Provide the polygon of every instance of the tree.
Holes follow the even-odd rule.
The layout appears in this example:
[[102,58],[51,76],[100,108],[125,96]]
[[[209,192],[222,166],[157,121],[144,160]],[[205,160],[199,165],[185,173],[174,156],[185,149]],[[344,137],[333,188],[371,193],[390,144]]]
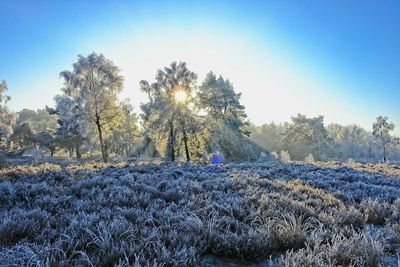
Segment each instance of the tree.
[[387,159],[386,154],[387,147],[393,142],[392,138],[390,135],[390,131],[394,130],[394,126],[395,127],[393,123],[388,123],[388,117],[384,116],[378,116],[373,124],[373,135],[378,141],[381,144],[383,161],[386,163]]
[[278,152],[284,150],[283,138],[287,128],[288,128],[288,123],[282,124],[276,124],[273,122],[268,124],[264,124],[260,126],[251,125],[250,129],[251,133],[250,139],[268,151],[273,152],[273,151]]
[[291,155],[298,159],[302,159],[310,153],[312,153],[316,156],[320,156],[322,149],[326,144],[328,140],[328,134],[323,122],[324,118],[323,116],[313,117],[315,118],[307,118],[305,115],[299,114],[295,117],[292,117],[292,122],[289,126],[285,134],[284,142],[288,147],[289,151]]
[[213,72],[209,72],[206,76],[202,84],[199,88],[197,107],[206,115],[204,116],[203,131],[201,135],[207,153],[213,153],[218,152],[223,153],[225,158],[232,159],[247,159],[254,158],[255,150],[260,150],[246,138],[251,134],[248,128],[249,124],[246,119],[245,107],[240,102],[241,94],[235,92],[233,85],[230,81],[220,76],[217,78]]
[[33,142],[35,147],[38,145],[41,147],[45,147],[46,148],[50,151],[50,155],[53,156],[56,149],[55,140],[53,134],[48,131],[42,131],[35,134],[31,137],[32,141]]
[[149,97],[149,102],[141,106],[143,113],[142,117],[144,127],[147,133],[155,142],[160,143],[167,138],[166,149],[166,153],[171,161],[175,160],[178,140],[182,140],[187,161],[190,161],[190,134],[195,134],[196,116],[192,110],[193,106],[193,100],[192,95],[196,88],[197,74],[188,70],[185,62],[172,62],[170,66],[158,71],[156,77],[156,82],[150,85],[147,81],[141,81],[140,86],[142,91],[147,93]]
[[64,92],[70,92],[69,95],[74,95],[75,101],[81,109],[82,118],[88,125],[96,128],[100,145],[103,161],[107,163],[108,157],[108,147],[105,140],[113,127],[119,123],[121,112],[118,106],[117,95],[122,91],[123,83],[123,78],[120,74],[119,68],[101,54],[92,53],[86,57],[79,55],[77,62],[73,64],[73,70],[60,72],[60,76],[64,78]]
[[36,111],[34,110],[24,109],[17,113],[16,125],[14,129],[15,134],[11,135],[11,139],[10,139],[13,143],[14,148],[18,147],[19,148],[29,145],[40,146],[49,149],[51,155],[53,155],[56,147],[55,144],[54,136],[53,136],[57,126],[57,121],[56,116],[49,114],[46,109],[39,109]]
[[136,142],[140,137],[140,133],[139,129],[137,125],[137,115],[133,111],[133,106],[128,102],[126,101],[121,103],[120,107],[122,112],[121,124],[113,129],[110,135],[110,150],[116,154],[114,155],[125,156],[127,157],[133,154],[137,144]]
[[17,119],[16,124],[18,125],[24,123],[29,123],[31,127],[34,132],[49,131],[54,131],[57,127],[57,116],[48,113],[48,110],[44,109],[39,109],[35,111],[36,110],[23,109],[23,110],[18,112],[17,115]]
[[0,84],[0,145],[3,147],[7,140],[11,135],[13,126],[15,123],[15,115],[8,109],[6,105],[7,103],[11,98],[10,96],[5,95],[5,93],[8,89],[8,87],[7,83],[4,79]]
[[56,130],[56,137],[54,141],[56,143],[61,147],[69,151],[71,157],[75,149],[76,158],[81,158],[80,147],[83,143],[85,139],[82,134],[81,129],[85,122],[82,118],[83,116],[81,107],[79,105],[78,98],[72,95],[68,95],[69,91],[65,91],[63,95],[58,95],[54,97],[55,102],[56,104],[54,109],[46,107],[49,114],[54,114],[58,116],[57,122],[59,127]]
[[33,144],[33,137],[34,133],[30,125],[30,123],[26,122],[24,122],[24,123],[16,125],[13,130],[13,132],[10,138],[14,144],[15,148],[25,148],[25,147]]
[[240,103],[241,93],[236,93],[232,84],[226,78],[226,80],[221,76],[217,79],[213,72],[209,72],[206,76],[200,88],[198,96],[200,108],[206,111],[214,121],[223,122],[223,124],[231,129],[249,137],[250,133],[247,128],[249,124],[246,120],[247,116],[245,112],[245,107]]
[[372,152],[373,148],[372,135],[364,129],[359,126],[354,124],[350,125],[343,126],[338,124],[329,124],[327,127],[328,137],[331,141],[329,146],[325,154],[332,159],[339,159],[346,160],[350,158],[355,159],[364,159],[367,157],[371,158],[373,153]]

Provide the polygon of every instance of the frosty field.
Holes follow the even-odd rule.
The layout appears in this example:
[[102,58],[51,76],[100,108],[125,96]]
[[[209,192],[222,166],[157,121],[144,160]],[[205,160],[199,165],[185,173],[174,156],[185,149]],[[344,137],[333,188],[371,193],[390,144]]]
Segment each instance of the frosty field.
[[61,163],[20,164],[0,171],[0,266],[211,266],[215,265],[248,266],[398,266],[400,250],[400,165],[365,165],[353,163],[317,163],[312,165],[269,160],[255,163],[232,163],[220,168],[215,166],[196,164],[178,164],[155,162],[96,163],[74,164]]

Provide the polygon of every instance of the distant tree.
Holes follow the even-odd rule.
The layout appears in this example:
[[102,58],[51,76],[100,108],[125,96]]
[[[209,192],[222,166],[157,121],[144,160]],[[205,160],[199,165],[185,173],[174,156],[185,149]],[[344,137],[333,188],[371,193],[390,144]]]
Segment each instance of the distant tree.
[[49,150],[51,155],[53,155],[55,151],[54,133],[56,129],[57,125],[57,121],[56,116],[49,114],[46,109],[39,109],[36,111],[34,110],[24,109],[17,113],[16,123],[14,128],[15,134],[12,135],[10,140],[13,141],[13,148],[21,148],[28,145],[40,146]]
[[307,118],[305,115],[299,114],[295,117],[292,117],[292,122],[289,126],[286,133],[285,132],[284,142],[288,147],[291,155],[298,159],[302,159],[310,153],[311,153],[315,156],[318,155],[320,156],[322,151],[328,140],[328,134],[323,122],[324,118],[323,116],[320,116],[312,118]]
[[17,119],[16,124],[29,123],[31,127],[31,128],[34,132],[53,131],[57,128],[57,116],[47,113],[49,112],[45,109],[39,109],[35,111],[36,110],[23,109],[23,110],[18,112],[17,115]]
[[268,151],[273,152],[273,151],[278,152],[284,149],[284,145],[283,141],[284,135],[288,127],[288,123],[277,124],[273,122],[272,123],[266,124],[260,126],[252,125],[250,127],[251,134],[250,139]]
[[394,124],[388,122],[388,117],[384,116],[378,116],[373,124],[373,135],[378,141],[381,144],[383,160],[386,164],[387,158],[386,152],[388,147],[389,146],[393,143],[393,139],[390,135],[390,131],[394,130]]
[[350,158],[355,159],[362,159],[368,157],[370,158],[373,157],[373,145],[372,134],[368,132],[364,129],[354,124],[345,126],[337,124],[329,124],[327,127],[328,137],[332,142],[330,143],[326,153],[330,158],[346,160]]
[[116,127],[111,131],[109,141],[110,145],[109,146],[111,151],[120,156],[132,156],[138,140],[140,139],[140,132],[137,124],[138,120],[137,115],[133,112],[133,108],[131,104],[127,102],[123,102],[120,106],[122,113],[121,111],[122,122]]
[[69,151],[71,157],[75,149],[76,158],[81,158],[80,147],[83,143],[85,139],[82,134],[82,130],[81,129],[85,123],[80,105],[78,98],[73,95],[68,91],[64,91],[64,94],[55,96],[54,99],[56,104],[54,109],[46,107],[49,114],[54,114],[58,117],[57,121],[58,125],[54,142],[59,146]]
[[144,127],[148,135],[152,138],[154,142],[161,143],[166,139],[166,152],[167,156],[171,161],[175,160],[178,144],[177,140],[182,140],[187,161],[190,161],[190,135],[195,133],[196,117],[193,111],[193,100],[192,95],[196,88],[196,84],[197,74],[188,70],[185,62],[172,62],[170,66],[158,71],[156,77],[156,82],[150,85],[147,81],[141,81],[140,86],[142,91],[147,93],[149,97],[149,102],[141,106],[143,113],[142,117]]
[[11,136],[13,127],[15,123],[15,114],[10,111],[6,106],[7,102],[11,99],[11,97],[6,95],[5,94],[8,89],[8,87],[7,83],[4,79],[0,84],[0,144],[3,149],[6,144],[9,137]]
[[53,134],[48,131],[40,131],[42,132],[35,133],[31,138],[33,143],[35,147],[38,146],[47,148],[50,152],[50,155],[53,156],[56,149],[55,139]]
[[5,80],[2,80],[1,84],[0,82],[0,102],[2,105],[6,103],[7,103],[7,101],[11,100],[11,97],[4,94],[8,89],[8,85],[6,81]]
[[77,62],[73,64],[73,71],[63,71],[59,75],[64,78],[64,91],[68,92],[76,98],[76,101],[81,109],[82,117],[89,126],[93,125],[97,130],[103,161],[107,163],[108,157],[108,148],[105,139],[108,135],[114,126],[120,123],[121,111],[118,107],[117,95],[121,92],[123,85],[123,78],[120,74],[119,68],[101,54],[92,53],[86,57],[79,55]]
[[[316,119],[312,124],[310,120],[316,118],[308,118],[301,114],[302,119],[296,119],[295,122],[276,124],[272,123],[259,126],[251,125],[251,134],[250,139],[267,150],[273,152],[278,152],[284,150],[289,151],[293,159],[298,160],[302,160],[311,153],[317,160],[336,160],[345,161],[351,158],[358,161],[371,160],[376,160],[382,157],[382,143],[369,131],[355,124],[343,125],[332,123],[326,126],[326,139],[322,118]],[[392,159],[400,160],[399,138],[391,136],[391,140],[386,146],[386,154],[391,156]]]
[[24,122],[24,123],[16,125],[13,130],[13,132],[10,138],[14,144],[14,148],[24,148],[33,144],[33,139],[34,133],[30,125],[30,123],[26,122]]

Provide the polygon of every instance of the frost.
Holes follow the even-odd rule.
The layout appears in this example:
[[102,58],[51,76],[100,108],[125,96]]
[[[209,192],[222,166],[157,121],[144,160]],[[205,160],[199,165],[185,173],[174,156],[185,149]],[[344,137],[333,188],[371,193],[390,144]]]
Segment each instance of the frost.
[[[60,163],[11,166],[1,171],[0,194],[0,266],[20,265],[43,266],[53,265],[108,266],[201,266],[209,256],[248,261],[266,260],[272,257],[276,264],[284,266],[312,265],[316,266],[347,265],[367,266],[390,265],[386,260],[400,253],[399,223],[400,211],[400,178],[397,165],[359,165],[355,163],[281,163],[277,159],[257,162],[229,164],[219,167],[212,165],[135,162],[131,163],[88,163],[76,165]],[[279,253],[283,253],[282,257],[275,258]]]

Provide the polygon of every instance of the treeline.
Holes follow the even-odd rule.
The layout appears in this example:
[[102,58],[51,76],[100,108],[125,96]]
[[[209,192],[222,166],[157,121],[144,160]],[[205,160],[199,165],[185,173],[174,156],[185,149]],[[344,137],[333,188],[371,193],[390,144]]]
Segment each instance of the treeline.
[[95,156],[101,156],[106,163],[109,157],[130,157],[134,156],[161,157],[174,161],[178,159],[191,160],[207,160],[210,154],[220,154],[228,160],[250,160],[259,158],[262,152],[275,154],[283,159],[304,160],[346,160],[350,158],[357,160],[376,160],[381,156],[385,162],[387,158],[400,159],[399,151],[396,147],[400,140],[389,135],[395,125],[388,123],[387,117],[378,117],[371,133],[355,125],[343,126],[335,124],[324,126],[323,117],[308,118],[300,114],[289,123],[279,124],[268,124],[258,127],[249,124],[244,106],[240,102],[241,94],[236,92],[231,82],[221,76],[217,77],[213,72],[209,72],[200,84],[195,73],[189,70],[184,62],[174,62],[165,68],[157,70],[154,82],[140,81],[139,86],[141,91],[147,94],[149,100],[141,105],[141,114],[135,114],[128,99],[120,100],[119,95],[123,88],[124,81],[119,68],[101,54],[93,53],[87,56],[79,56],[71,70],[61,71],[60,76],[65,82],[59,94],[54,97],[55,104],[53,109],[48,107],[34,111],[25,109],[15,114],[8,109],[6,104],[11,99],[6,94],[8,87],[4,80],[0,85],[0,149],[9,155],[18,156],[37,154],[41,151],[50,155],[66,154],[77,158]]
[[310,161],[328,161],[333,160],[344,161],[348,160],[365,161],[376,161],[383,160],[385,163],[388,159],[395,160],[400,160],[399,138],[393,136],[389,133],[394,129],[394,125],[388,122],[388,117],[378,116],[375,121],[371,126],[372,131],[368,131],[354,124],[345,126],[337,124],[324,125],[324,117],[320,116],[312,118],[309,118],[299,113],[297,116],[293,117],[291,122],[277,124],[271,123],[258,126],[253,125],[250,127],[251,133],[250,139],[279,158],[285,161],[293,160]]
[[2,121],[0,134],[2,150],[17,156],[25,155],[28,148],[33,148],[34,154],[40,148],[52,155],[61,151],[80,158],[84,155],[90,156],[100,152],[103,159],[106,163],[110,155],[127,157],[134,156],[164,157],[173,161],[181,157],[187,161],[193,160],[206,159],[210,153],[219,153],[232,160],[247,160],[257,158],[262,149],[248,140],[249,131],[244,106],[240,104],[241,94],[237,94],[229,81],[210,72],[201,84],[197,85],[197,75],[188,69],[184,62],[174,62],[169,66],[159,70],[156,74],[154,82],[140,81],[140,89],[148,95],[148,102],[141,105],[142,113],[137,117],[128,99],[122,101],[117,98],[123,87],[123,78],[120,74],[120,69],[101,54],[92,53],[86,57],[80,55],[72,70],[61,71],[60,76],[64,81],[64,85],[59,94],[54,97],[56,106],[36,111],[26,110],[14,114],[8,110],[5,104],[10,99],[4,95],[8,88],[6,82],[2,82],[1,100],[1,117]]

